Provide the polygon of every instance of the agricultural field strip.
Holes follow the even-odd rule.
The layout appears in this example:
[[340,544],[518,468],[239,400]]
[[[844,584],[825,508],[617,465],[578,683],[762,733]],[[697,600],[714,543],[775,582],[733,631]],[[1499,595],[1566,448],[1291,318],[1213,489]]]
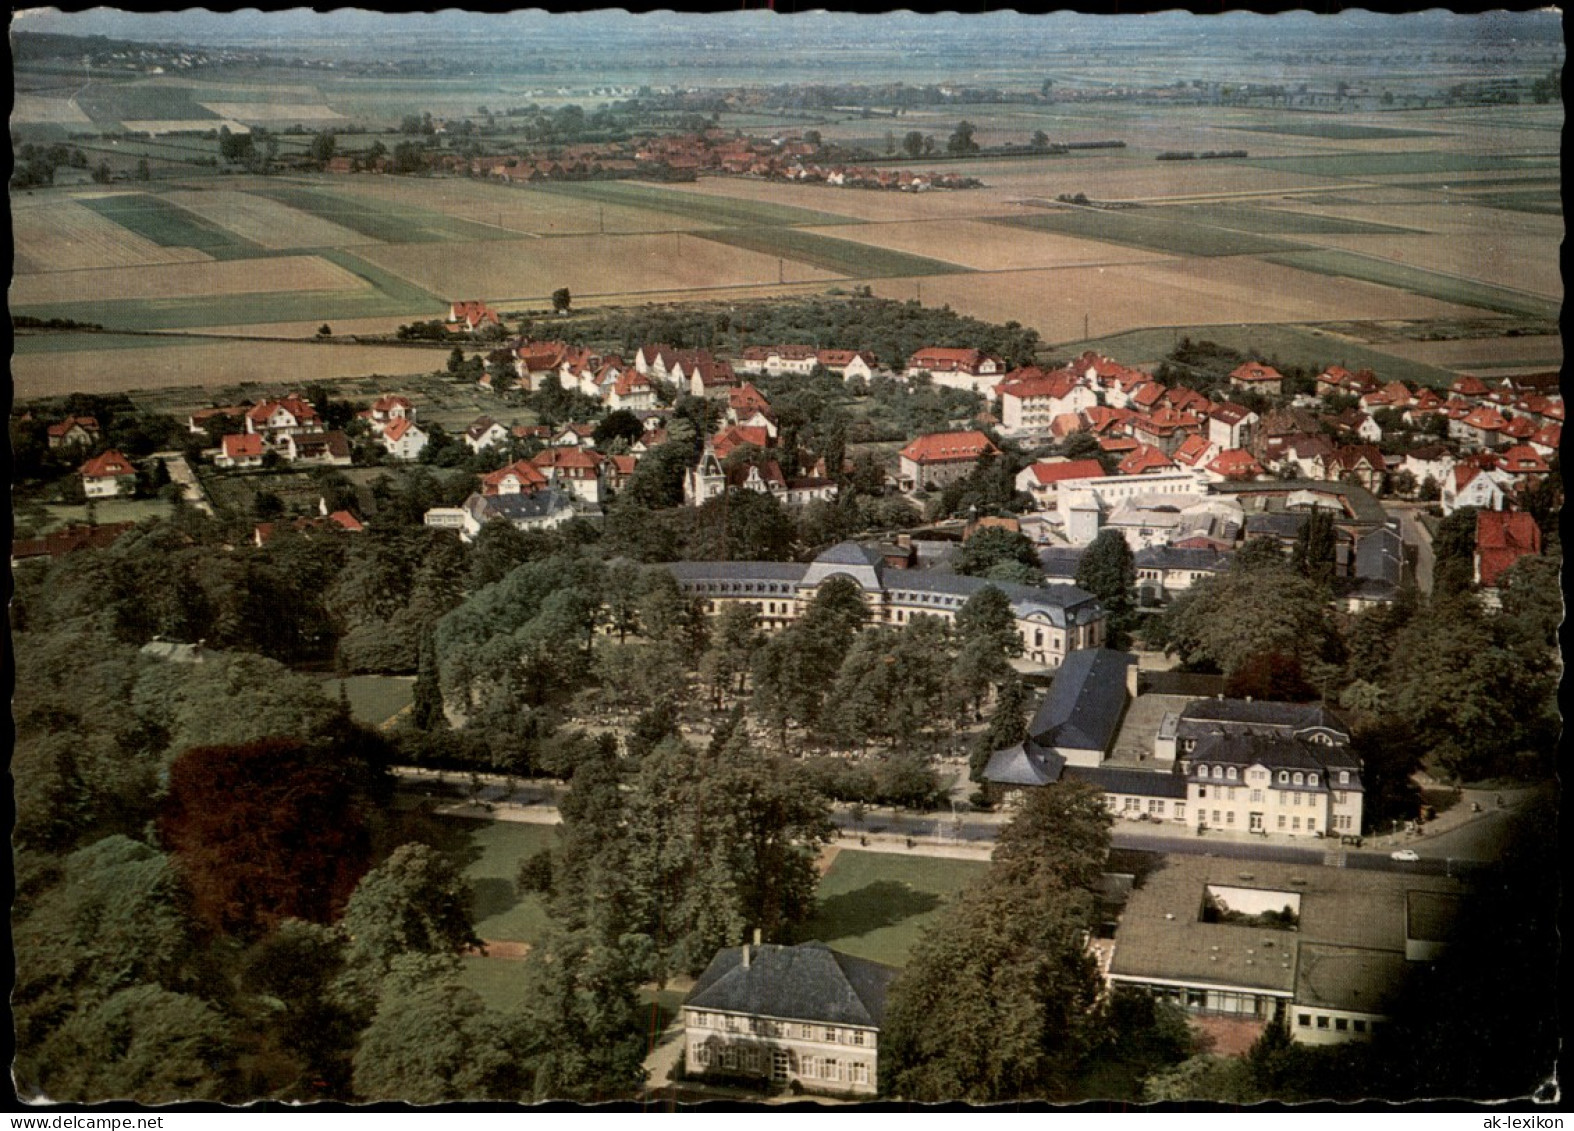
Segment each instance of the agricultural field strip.
[[348,229],[261,196],[232,190],[227,187],[205,190],[178,189],[167,193],[166,199],[240,236],[273,250],[294,250],[337,247],[356,244],[365,238]]
[[1518,315],[1557,318],[1561,304],[1531,292],[1482,282],[1462,276],[1421,268],[1355,251],[1326,248],[1295,253],[1266,255],[1266,261],[1306,271],[1368,282],[1452,303]]
[[532,186],[536,190],[671,213],[720,225],[738,227],[811,226],[815,227],[859,222],[844,215],[801,208],[796,206],[772,204],[730,197],[697,197],[692,194],[623,181],[607,182],[550,183]]
[[165,263],[209,261],[210,257],[190,248],[161,245],[70,198],[56,198],[45,203],[12,201],[13,239],[16,272],[69,270]]
[[254,261],[220,260],[185,264],[104,268],[96,270],[29,274],[14,279],[10,296],[12,305],[19,308],[76,301],[83,296],[105,302],[183,298],[199,300],[210,297],[286,292],[327,294],[362,290],[369,282],[323,259],[308,255],[270,257]]
[[452,217],[439,212],[384,200],[371,204],[363,199],[346,196],[328,189],[306,188],[283,184],[249,187],[248,191],[314,216],[373,239],[389,243],[428,243],[496,239],[500,230],[497,226]]
[[145,193],[129,193],[97,197],[77,197],[77,202],[136,234],[162,246],[192,248],[219,259],[242,258],[271,254],[268,250],[158,196]]
[[1455,136],[1446,131],[1405,129],[1336,123],[1313,123],[1309,122],[1278,125],[1222,125],[1217,128],[1237,131],[1339,140],[1376,140],[1427,137]]
[[769,228],[729,228],[692,233],[698,238],[767,254],[775,254],[854,278],[867,278],[968,273],[970,268],[936,259],[826,236],[792,227]]
[[991,222],[1009,226],[1056,233],[1191,257],[1209,257],[1264,254],[1312,249],[1309,245],[1246,232],[1230,230],[1194,221],[1177,221],[1139,212],[1117,212],[1081,208],[1073,210],[991,218]]
[[1265,169],[1326,176],[1362,178],[1392,174],[1489,170],[1556,167],[1559,157],[1557,153],[1487,154],[1434,151],[1414,153],[1366,153],[1352,152],[1283,157],[1241,158],[1237,163]]

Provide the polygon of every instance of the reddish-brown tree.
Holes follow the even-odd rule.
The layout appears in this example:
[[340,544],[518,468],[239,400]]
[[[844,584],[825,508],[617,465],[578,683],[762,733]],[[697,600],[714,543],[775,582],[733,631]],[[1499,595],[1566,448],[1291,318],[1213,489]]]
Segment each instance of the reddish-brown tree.
[[174,761],[157,827],[190,888],[195,914],[214,929],[246,939],[258,937],[288,917],[326,924],[338,916],[354,887],[370,865],[371,839],[362,805],[364,793],[357,766],[331,759],[297,741],[266,740],[240,745],[191,748]]

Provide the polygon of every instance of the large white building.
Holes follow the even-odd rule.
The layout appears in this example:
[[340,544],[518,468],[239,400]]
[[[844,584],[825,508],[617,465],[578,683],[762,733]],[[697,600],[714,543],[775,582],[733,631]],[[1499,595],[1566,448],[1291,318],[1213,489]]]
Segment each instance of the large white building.
[[811,564],[762,562],[678,562],[667,565],[685,593],[700,599],[707,613],[717,614],[731,604],[753,604],[763,627],[773,629],[786,626],[802,615],[822,584],[834,577],[847,577],[860,587],[874,623],[900,626],[919,616],[934,616],[950,622],[970,596],[990,585],[1010,598],[1026,659],[1047,667],[1057,667],[1069,654],[1103,645],[1105,627],[1105,611],[1094,596],[1069,584],[1032,587],[932,571],[890,567],[881,551],[845,541],[819,555]]

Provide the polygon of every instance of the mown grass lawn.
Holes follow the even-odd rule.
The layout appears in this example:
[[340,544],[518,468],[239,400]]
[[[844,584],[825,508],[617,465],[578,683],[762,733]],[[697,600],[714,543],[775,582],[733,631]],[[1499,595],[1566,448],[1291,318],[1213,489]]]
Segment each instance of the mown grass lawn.
[[817,914],[795,933],[800,940],[818,940],[849,954],[897,966],[903,966],[924,929],[935,922],[943,906],[965,887],[979,879],[987,869],[987,862],[936,857],[842,850],[820,883],[818,893],[820,902]]
[[324,680],[324,693],[336,700],[342,682],[354,719],[373,727],[382,726],[412,704],[414,676],[357,675]]
[[477,934],[484,939],[533,943],[541,938],[549,923],[544,898],[537,894],[518,895],[514,887],[519,865],[524,858],[556,844],[555,826],[503,821],[474,821],[456,817],[468,826],[468,846],[479,855],[464,870],[474,890],[474,923]]
[[[171,511],[170,503],[161,499],[101,499],[93,502],[93,518],[98,525],[105,525],[126,522],[138,522],[151,517],[167,517]],[[73,523],[84,524],[88,521],[88,505],[49,505],[44,508],[49,514],[49,521],[34,532],[39,535],[63,528]]]

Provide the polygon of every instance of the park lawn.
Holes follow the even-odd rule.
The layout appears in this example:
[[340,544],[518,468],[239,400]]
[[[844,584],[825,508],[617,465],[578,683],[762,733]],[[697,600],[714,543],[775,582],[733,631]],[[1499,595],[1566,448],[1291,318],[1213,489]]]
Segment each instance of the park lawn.
[[267,249],[168,201],[147,193],[124,193],[102,197],[82,196],[75,198],[77,202],[125,228],[161,246],[190,248],[220,259],[246,258],[274,254]]
[[324,692],[331,698],[337,698],[342,683],[353,716],[357,721],[376,727],[385,726],[413,703],[413,676],[353,675],[324,681]]
[[1459,278],[1392,261],[1377,259],[1344,250],[1323,249],[1264,257],[1270,262],[1320,274],[1369,282],[1451,303],[1517,315],[1557,318],[1560,308],[1559,302],[1478,281]]
[[677,215],[718,225],[734,227],[817,226],[860,222],[851,217],[792,206],[743,199],[694,194],[625,181],[599,181],[595,182],[551,183],[532,186],[532,190],[564,194],[611,204],[617,204]]
[[937,921],[941,908],[966,886],[978,880],[988,867],[987,862],[949,858],[842,850],[818,885],[819,905],[814,917],[795,931],[797,939],[822,941],[843,952],[896,966],[904,965],[923,931]]
[[336,224],[373,239],[396,244],[494,240],[500,236],[499,229],[405,204],[362,196],[347,196],[329,190],[280,184],[251,186],[247,191]]
[[1396,379],[1436,388],[1448,388],[1457,375],[1445,369],[1392,355],[1362,344],[1322,334],[1312,327],[1289,325],[1243,325],[1226,324],[1134,330],[1099,338],[1055,344],[1055,356],[1075,356],[1089,349],[1133,365],[1159,361],[1169,354],[1183,336],[1196,341],[1211,341],[1243,353],[1257,352],[1271,361],[1320,369],[1330,364],[1340,364],[1350,369],[1371,369],[1386,381]]
[[460,984],[476,992],[484,1001],[489,1009],[505,1012],[515,1012],[524,1004],[526,983],[521,960],[475,955],[466,955],[461,957]]
[[1248,231],[1237,231],[1176,217],[1174,208],[1119,210],[1114,211],[1078,208],[1016,216],[990,218],[992,223],[1096,240],[1170,254],[1203,257],[1250,255],[1301,250],[1306,245]]
[[858,278],[919,276],[968,273],[970,268],[926,257],[803,231],[793,227],[729,228],[694,233],[697,237],[747,250],[782,256],[808,265]]
[[520,861],[557,843],[556,826],[506,821],[480,821],[455,818],[473,827],[468,830],[469,847],[479,854],[464,871],[474,890],[474,925],[477,934],[484,939],[533,943],[543,936],[550,922],[544,897],[536,892],[520,897],[514,887]]

